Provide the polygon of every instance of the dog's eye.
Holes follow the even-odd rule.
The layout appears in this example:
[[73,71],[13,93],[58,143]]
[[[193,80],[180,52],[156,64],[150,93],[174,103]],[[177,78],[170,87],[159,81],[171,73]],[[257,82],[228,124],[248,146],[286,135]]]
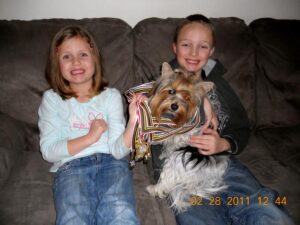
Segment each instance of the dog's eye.
[[175,95],[176,93],[177,92],[173,89],[172,89],[167,92],[171,95]]

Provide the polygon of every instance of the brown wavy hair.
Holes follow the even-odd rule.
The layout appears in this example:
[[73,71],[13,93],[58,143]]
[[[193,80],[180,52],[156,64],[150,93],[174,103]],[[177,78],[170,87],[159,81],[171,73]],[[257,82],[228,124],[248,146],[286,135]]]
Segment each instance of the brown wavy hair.
[[76,25],[72,25],[61,28],[61,30],[57,32],[52,41],[50,48],[49,56],[47,65],[46,70],[46,77],[52,89],[60,95],[64,99],[68,99],[73,97],[77,97],[76,93],[72,90],[70,86],[68,81],[64,79],[61,73],[59,65],[59,61],[58,57],[57,52],[58,47],[66,40],[76,37],[80,37],[88,43],[92,49],[92,54],[94,59],[95,67],[95,72],[93,76],[93,80],[92,87],[90,91],[90,97],[98,95],[107,86],[107,82],[103,79],[103,70],[101,56],[94,39],[90,33],[86,29],[81,26]]

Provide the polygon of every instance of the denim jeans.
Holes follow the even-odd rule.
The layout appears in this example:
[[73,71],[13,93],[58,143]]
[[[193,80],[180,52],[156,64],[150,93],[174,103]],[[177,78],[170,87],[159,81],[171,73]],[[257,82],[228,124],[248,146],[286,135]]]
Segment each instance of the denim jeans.
[[55,174],[54,179],[53,189],[56,214],[56,225],[135,225],[139,224],[136,213],[132,179],[132,173],[128,167],[128,161],[125,159],[117,160],[109,154],[96,154],[92,156],[76,159],[63,165]]
[[278,194],[277,192],[271,189],[264,187],[259,183],[251,172],[237,160],[232,157],[231,161],[224,178],[228,188],[224,192],[211,196],[209,200],[201,199],[201,204],[189,207],[187,211],[180,214],[176,215],[176,220],[178,225],[256,225],[290,225],[294,224],[283,207],[283,205],[275,204]]
[[[196,196],[190,196],[196,199],[196,204],[189,207],[187,211],[176,215],[176,221],[178,225],[292,225],[294,224],[285,209],[283,205],[276,205],[275,202],[277,198],[281,199],[285,196],[278,196],[277,192],[261,185],[248,168],[233,157],[231,157],[230,162],[224,177],[225,182],[229,187],[223,192],[210,197],[208,200],[203,199]],[[157,183],[159,177],[163,162],[158,158],[161,152],[162,146],[156,145],[152,147],[152,160],[154,179]]]

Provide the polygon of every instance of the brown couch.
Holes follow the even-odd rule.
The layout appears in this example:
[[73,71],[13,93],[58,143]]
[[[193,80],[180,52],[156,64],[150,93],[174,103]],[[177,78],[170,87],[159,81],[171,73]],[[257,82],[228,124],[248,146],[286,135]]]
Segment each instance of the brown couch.
[[[172,35],[177,24],[182,18],[171,18],[165,19],[153,18],[145,19],[132,28],[124,21],[113,18],[96,18],[80,20],[59,19],[24,21],[0,21],[0,120],[2,124],[0,128],[0,225],[53,225],[55,216],[51,190],[52,174],[48,172],[50,165],[43,160],[39,151],[37,120],[37,112],[43,92],[49,87],[44,76],[45,64],[51,39],[61,26],[74,23],[84,25],[93,33],[104,59],[105,76],[109,81],[111,86],[118,88],[122,92],[135,85],[155,79],[159,73],[159,65],[164,61],[168,61],[173,58],[171,47]],[[251,122],[251,135],[248,146],[238,157],[248,166],[262,183],[278,190],[281,196],[287,198],[287,208],[297,223],[300,223],[300,116],[300,20],[279,20],[264,18],[256,20],[247,25],[240,18],[211,18],[216,27],[216,51],[213,56],[221,61],[229,71],[224,75],[240,98],[246,109]],[[134,169],[135,189],[138,212],[142,225],[171,225],[175,224],[173,215],[164,201],[152,198],[145,190],[146,185],[152,182],[150,166],[139,163]]]

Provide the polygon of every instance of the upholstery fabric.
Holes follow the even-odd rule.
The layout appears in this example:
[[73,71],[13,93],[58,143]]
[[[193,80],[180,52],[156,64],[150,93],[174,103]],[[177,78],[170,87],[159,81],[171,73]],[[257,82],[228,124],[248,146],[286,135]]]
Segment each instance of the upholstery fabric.
[[[161,63],[173,59],[171,44],[176,26],[184,18],[148,18],[141,21],[134,27],[130,27],[126,22],[116,18],[88,18],[84,19],[51,19],[26,21],[16,20],[0,20],[0,120],[3,124],[0,128],[0,225],[54,225],[55,216],[51,186],[53,174],[49,172],[50,164],[44,161],[39,151],[39,133],[37,125],[38,117],[37,113],[43,92],[49,88],[44,75],[49,45],[54,34],[62,27],[68,24],[79,24],[85,26],[94,36],[101,53],[105,72],[104,76],[109,82],[109,86],[119,89],[122,93],[129,88],[155,79],[159,76]],[[300,85],[300,20],[279,20],[268,18],[256,19],[247,26],[241,18],[225,17],[223,18],[211,18],[215,26],[216,42],[216,49],[212,57],[220,60],[228,70],[223,76],[236,92],[245,107],[251,122],[251,136],[247,147],[238,157],[255,175],[261,183],[278,191],[280,195],[287,198],[287,209],[298,225],[300,221],[300,205],[298,200],[300,195],[300,141],[299,137],[300,123],[300,99],[299,95]],[[176,225],[175,219],[166,201],[151,197],[145,187],[153,181],[150,161],[147,166],[139,162],[134,168],[134,184],[138,214],[142,225]],[[128,107],[124,97],[124,108]]]
[[300,95],[295,93],[299,93],[300,85],[300,53],[299,55],[300,43],[299,41],[300,37],[300,21],[294,20],[259,19],[258,21],[253,21],[250,25],[257,43],[256,48],[257,53],[256,57],[257,69],[257,80],[256,84],[257,92],[257,104],[256,108],[257,118],[257,125],[259,128],[274,127],[281,127],[299,125],[300,121],[299,106],[300,108]]
[[8,178],[13,167],[18,162],[20,153],[24,150],[26,146],[24,133],[22,124],[19,122],[0,112],[0,122],[1,120],[0,134],[0,186],[5,183],[6,179]]

